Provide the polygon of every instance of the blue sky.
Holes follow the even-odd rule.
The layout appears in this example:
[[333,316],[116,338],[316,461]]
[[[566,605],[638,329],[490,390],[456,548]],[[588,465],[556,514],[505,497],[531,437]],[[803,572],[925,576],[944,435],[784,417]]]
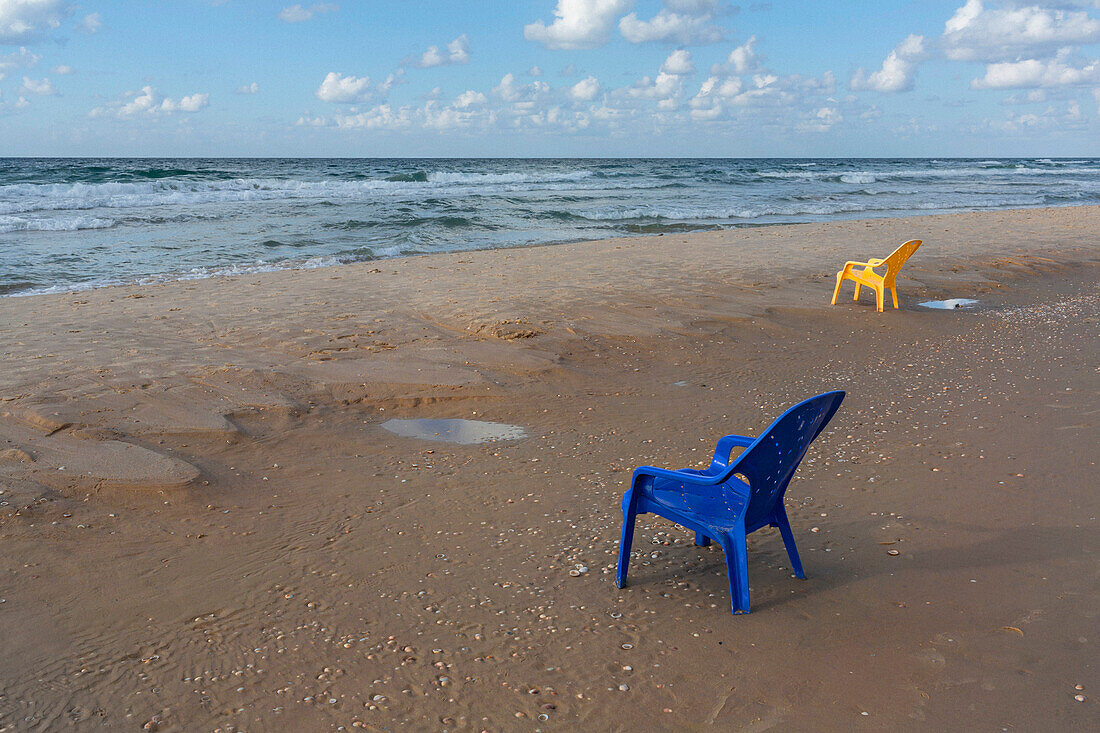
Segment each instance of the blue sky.
[[848,156],[1100,156],[1100,1],[891,0],[728,2],[720,0],[539,0],[500,3],[447,0],[294,3],[257,0],[0,0],[0,156]]

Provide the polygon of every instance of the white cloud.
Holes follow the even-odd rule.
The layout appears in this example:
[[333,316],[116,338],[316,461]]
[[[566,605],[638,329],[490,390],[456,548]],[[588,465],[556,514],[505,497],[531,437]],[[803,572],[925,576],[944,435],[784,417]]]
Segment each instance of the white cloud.
[[527,72],[526,72],[528,76],[533,77],[541,77],[543,74],[543,70],[538,66],[536,65],[529,68]]
[[1026,92],[1021,92],[1011,95],[1002,101],[1002,104],[1011,105],[1015,105],[1032,104],[1046,102],[1049,96],[1047,90],[1043,89],[1033,89]]
[[480,118],[480,113],[468,110],[442,106],[438,102],[430,101],[419,111],[422,119],[422,125],[426,128],[441,131],[468,127]]
[[446,45],[446,51],[442,51],[436,46],[431,46],[416,63],[417,67],[426,68],[448,65],[464,64],[469,63],[469,40],[464,33]]
[[331,125],[328,119],[322,116],[312,117],[314,116],[303,115],[297,120],[296,125],[300,126],[321,127],[325,127]]
[[632,43],[661,42],[691,45],[719,42],[724,39],[725,30],[714,24],[715,15],[720,8],[718,0],[665,0],[664,6],[651,20],[643,21],[633,12],[622,18],[619,23],[619,31],[625,39]]
[[[740,93],[743,87],[743,81],[738,77],[734,77],[723,79],[717,76],[710,76],[701,86],[696,98],[702,100],[707,98],[714,99],[732,99]],[[702,103],[696,105],[693,99],[693,106],[702,106]]]
[[695,70],[690,51],[679,49],[671,53],[660,67],[660,71],[668,74],[677,75],[688,75],[693,74]]
[[1003,61],[1016,60],[1021,56],[1033,57],[1051,54],[1064,46],[1100,42],[1100,21],[1091,18],[1087,12],[1012,3],[1002,8],[986,8],[981,0],[968,0],[946,23],[942,40],[945,54],[948,59],[960,61]]
[[659,72],[656,77],[652,79],[646,76],[639,80],[626,91],[631,98],[658,100],[658,108],[663,109],[670,109],[675,107],[676,99],[680,96],[683,86],[683,76],[671,74],[664,72]]
[[178,99],[163,97],[152,86],[146,85],[141,90],[125,92],[120,99],[107,105],[93,109],[89,114],[90,117],[99,117],[111,114],[123,119],[140,116],[151,117],[174,114],[178,112],[195,113],[209,106],[209,93],[195,93]]
[[372,94],[369,77],[344,76],[337,72],[329,72],[315,93],[316,97],[323,101],[337,103],[350,103],[366,101]]
[[[436,100],[427,100],[419,107],[404,106],[396,109],[387,104],[377,105],[365,111],[354,114],[336,115],[334,122],[336,128],[343,130],[374,130],[399,131],[417,127],[421,129],[443,132],[467,128],[479,123],[489,123],[496,119],[494,113],[480,108],[487,99],[485,95],[475,92],[468,92],[458,98],[454,105],[445,105]],[[323,118],[319,121],[303,118],[298,121],[300,125],[329,124]],[[480,100],[460,107],[460,101],[464,98],[473,99],[480,96]]]
[[1033,134],[1041,131],[1055,133],[1070,130],[1081,130],[1085,121],[1078,102],[1071,99],[1062,109],[1052,105],[1040,112],[1007,113],[1002,120],[988,120],[986,126],[997,132]]
[[279,12],[277,17],[287,23],[296,23],[308,21],[316,15],[338,11],[340,6],[330,3],[317,3],[308,7],[304,7],[299,4],[292,5],[285,8]]
[[527,85],[518,84],[513,73],[506,73],[500,83],[492,89],[493,93],[506,102],[521,102],[530,101],[547,94],[549,90],[549,85],[537,80]]
[[60,75],[67,75],[75,73],[75,69],[71,66],[63,64],[53,67],[51,70],[52,73]]
[[633,5],[634,0],[558,0],[554,13],[557,18],[548,26],[541,19],[524,27],[524,37],[528,40],[538,42],[550,49],[583,49],[596,48],[606,44],[615,21]]
[[60,0],[0,0],[0,43],[14,43],[39,37],[43,31],[58,28],[70,9],[70,3]]
[[236,89],[236,93],[239,94],[250,95],[258,93],[260,87],[256,81],[251,83],[242,85]]
[[26,47],[22,47],[17,51],[6,54],[0,54],[0,81],[4,78],[9,71],[18,68],[29,68],[35,66],[41,57],[31,52]]
[[407,108],[401,108],[395,111],[388,103],[374,107],[366,111],[352,115],[337,115],[335,121],[336,127],[346,130],[359,129],[374,130],[378,129],[387,130],[400,130],[408,127],[413,123],[411,111]]
[[702,121],[753,119],[758,124],[764,121],[778,129],[787,128],[797,132],[812,132],[827,129],[843,119],[837,103],[832,97],[836,89],[836,78],[830,70],[817,77],[808,77],[797,74],[778,75],[764,68],[755,49],[756,39],[751,37],[748,42],[734,50],[725,63],[714,65],[709,76],[689,102],[691,119]]
[[[197,112],[209,105],[209,94],[203,93],[197,93],[181,98],[178,104],[178,110],[184,112],[192,113]],[[170,105],[173,100],[167,99],[162,106],[169,112],[174,111]]]
[[584,102],[593,100],[598,94],[600,90],[600,86],[599,82],[595,76],[590,76],[569,88],[568,94],[573,101]]
[[395,86],[406,82],[404,68],[397,68],[394,72],[390,73],[384,81],[378,85],[377,89],[380,94],[385,95]]
[[19,90],[25,94],[41,96],[57,96],[59,93],[53,83],[47,78],[36,80],[24,76],[22,85]]
[[757,53],[756,48],[758,41],[756,36],[751,36],[745,43],[733,49],[728,56],[726,64],[722,65],[716,64],[712,69],[712,74],[734,73],[740,75],[759,69],[764,58]]
[[975,89],[1007,89],[1011,88],[1024,89],[1100,85],[1100,61],[1094,61],[1082,66],[1067,65],[1061,57],[1047,61],[1032,59],[1015,62],[1008,62],[988,64],[984,78],[971,81],[971,87]]
[[842,121],[843,117],[839,111],[835,106],[826,106],[814,110],[809,118],[800,121],[795,127],[796,131],[803,132],[824,132],[829,130],[836,124]]
[[75,25],[76,29],[89,34],[94,34],[102,28],[103,23],[99,13],[95,12],[84,16],[82,20]]
[[506,101],[513,101],[519,99],[521,86],[516,83],[515,76],[511,73],[507,73],[502,77],[501,81],[497,86],[493,87],[493,93]]
[[912,90],[914,77],[919,62],[924,56],[924,37],[917,35],[910,35],[887,56],[879,70],[868,75],[863,68],[859,68],[852,77],[849,83],[851,89],[857,91],[898,92]]
[[455,100],[454,105],[456,108],[465,109],[470,107],[483,105],[487,103],[488,99],[485,94],[472,90],[467,90],[458,96]]

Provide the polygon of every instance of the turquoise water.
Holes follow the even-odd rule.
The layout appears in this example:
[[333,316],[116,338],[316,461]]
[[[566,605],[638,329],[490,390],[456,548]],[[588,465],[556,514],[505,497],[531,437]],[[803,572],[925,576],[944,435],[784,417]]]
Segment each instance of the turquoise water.
[[1100,159],[851,159],[690,159],[464,160],[424,159],[0,159],[0,295],[74,290],[122,282],[205,277],[292,267],[315,267],[413,254],[573,241],[623,235],[669,233],[779,223],[955,211],[1100,203]]

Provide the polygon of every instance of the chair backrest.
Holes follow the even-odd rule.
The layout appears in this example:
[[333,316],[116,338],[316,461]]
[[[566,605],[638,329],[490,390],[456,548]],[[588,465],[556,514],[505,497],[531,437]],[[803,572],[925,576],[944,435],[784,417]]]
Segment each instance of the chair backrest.
[[770,520],[777,502],[781,501],[786,488],[811,443],[822,431],[838,409],[845,395],[844,391],[831,391],[806,400],[791,407],[772,423],[731,465],[731,472],[743,475],[748,481],[751,494],[745,517],[746,527],[755,527]]
[[922,240],[913,239],[904,243],[888,256],[884,261],[887,266],[887,272],[884,279],[888,286],[892,285],[897,274],[903,265],[922,244]]

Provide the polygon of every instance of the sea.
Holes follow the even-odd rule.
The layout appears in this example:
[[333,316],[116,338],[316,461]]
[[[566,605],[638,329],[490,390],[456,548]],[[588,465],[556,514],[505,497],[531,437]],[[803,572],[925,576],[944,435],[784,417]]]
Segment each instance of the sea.
[[0,297],[75,291],[115,284],[205,278],[291,268],[313,268],[428,253],[560,243],[628,235],[654,235],[800,222],[1100,203],[1100,159],[149,159],[8,159],[0,159]]

